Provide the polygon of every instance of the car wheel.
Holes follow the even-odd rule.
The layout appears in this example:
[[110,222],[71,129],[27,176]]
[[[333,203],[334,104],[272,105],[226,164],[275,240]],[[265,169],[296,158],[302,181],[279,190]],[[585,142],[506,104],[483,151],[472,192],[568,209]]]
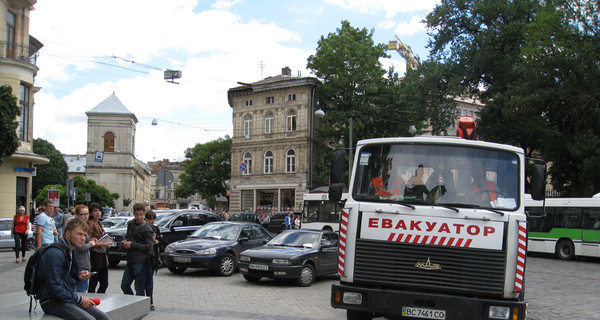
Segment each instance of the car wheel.
[[244,274],[243,273],[243,277],[246,278],[244,279],[250,282],[256,282],[260,281],[261,277],[259,276],[255,276]]
[[574,254],[575,252],[573,243],[569,240],[562,240],[557,244],[556,249],[556,253],[557,257],[563,260],[570,260],[574,258]]
[[363,312],[364,311],[351,310],[347,310],[347,320],[369,320],[373,319],[373,317],[371,313]]
[[236,268],[236,262],[232,254],[225,254],[220,260],[219,267],[217,271],[220,276],[230,276],[235,272]]
[[111,258],[107,259],[109,260],[109,266],[111,267],[115,267],[120,263],[120,259],[118,258],[114,259],[116,258]]
[[182,267],[168,266],[168,270],[173,273],[176,274],[180,274],[184,273],[187,269],[186,267]]
[[37,245],[34,239],[35,238],[29,238],[27,241],[28,250],[33,251],[35,251],[37,249]]
[[309,264],[305,264],[301,269],[299,278],[297,279],[297,283],[299,286],[306,287],[310,286],[314,281],[315,279],[315,270],[313,266]]

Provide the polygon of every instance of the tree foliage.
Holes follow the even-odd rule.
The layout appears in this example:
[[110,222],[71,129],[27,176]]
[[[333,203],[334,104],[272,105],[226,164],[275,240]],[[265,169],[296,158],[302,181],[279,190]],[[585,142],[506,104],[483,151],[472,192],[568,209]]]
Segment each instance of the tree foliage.
[[524,148],[528,155],[540,155],[551,164],[550,171],[554,188],[567,196],[587,196],[600,191],[600,180],[595,173],[600,172],[600,120],[600,93],[596,84],[600,79],[600,67],[597,60],[600,55],[600,26],[598,12],[598,1],[568,0],[553,0],[541,2],[534,0],[444,0],[426,18],[431,38],[429,43],[431,60],[446,65],[445,76],[458,86],[457,90],[481,98],[486,104],[480,115],[480,130],[482,139],[516,145]]
[[175,190],[176,197],[184,198],[192,195],[198,192],[209,204],[209,206],[213,206],[217,195],[226,195],[226,181],[230,180],[231,170],[231,145],[232,139],[228,136],[223,137],[203,144],[197,144],[192,148],[186,149],[186,159],[184,162],[184,172],[179,175],[180,183]]
[[0,88],[0,165],[11,155],[18,149],[19,145],[18,135],[17,134],[18,122],[17,118],[20,113],[19,108],[17,104],[16,97],[12,95],[12,88],[7,85],[2,85]]
[[[104,207],[114,207],[114,201],[119,198],[119,193],[112,193],[106,188],[97,184],[93,179],[86,180],[80,176],[73,177],[73,185],[76,190],[76,201],[69,200],[68,202],[73,205],[82,204],[88,204],[85,200],[85,194],[89,192],[91,194],[91,198],[90,202],[95,202]],[[37,194],[36,198],[36,203],[44,203],[47,199],[47,192],[53,187],[60,192],[60,202],[61,206],[67,206],[66,186],[59,184],[53,185],[45,185]]]
[[32,190],[33,194],[37,194],[47,185],[63,185],[66,183],[67,175],[67,165],[60,151],[55,148],[53,144],[46,140],[39,138],[33,140],[32,149],[34,153],[45,156],[50,160],[49,163],[37,166],[36,174],[33,178],[32,183]]

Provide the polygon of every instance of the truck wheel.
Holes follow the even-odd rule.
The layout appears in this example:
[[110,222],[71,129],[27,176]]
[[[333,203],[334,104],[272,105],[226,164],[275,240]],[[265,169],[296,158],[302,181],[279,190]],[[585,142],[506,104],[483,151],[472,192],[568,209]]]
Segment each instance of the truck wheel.
[[351,310],[347,310],[347,320],[369,320],[373,319],[373,315],[370,313],[361,311]]
[[573,243],[569,240],[562,240],[557,243],[557,244],[555,252],[557,257],[563,260],[570,260],[574,258],[574,254],[575,252]]

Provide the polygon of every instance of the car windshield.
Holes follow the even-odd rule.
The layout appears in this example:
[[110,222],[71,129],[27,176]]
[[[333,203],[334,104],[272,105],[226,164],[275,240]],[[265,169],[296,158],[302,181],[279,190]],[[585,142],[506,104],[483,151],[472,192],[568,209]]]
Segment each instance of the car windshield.
[[320,234],[315,232],[308,232],[299,231],[295,232],[285,232],[281,233],[275,237],[266,244],[269,246],[278,246],[301,247],[307,247],[316,248],[319,242]]
[[221,240],[225,240],[229,241],[236,240],[241,228],[241,225],[235,224],[227,224],[217,223],[213,224],[209,223],[194,232],[189,236],[192,238],[205,238]]
[[170,212],[166,213],[162,213],[158,214],[156,218],[154,223],[156,226],[163,227],[167,224],[176,213]]
[[515,210],[519,201],[519,157],[515,152],[479,148],[467,146],[429,144],[399,144],[388,144],[370,145],[360,149],[352,194],[354,199],[363,201],[397,203],[409,206],[416,204],[429,204],[455,208],[478,208]]

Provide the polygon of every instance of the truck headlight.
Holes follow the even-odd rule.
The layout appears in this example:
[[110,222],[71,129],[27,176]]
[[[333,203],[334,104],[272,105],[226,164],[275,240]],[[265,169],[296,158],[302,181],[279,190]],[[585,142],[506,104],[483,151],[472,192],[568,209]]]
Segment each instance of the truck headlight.
[[343,298],[342,300],[344,304],[347,304],[358,305],[362,304],[362,296],[360,293],[354,292],[344,292],[343,294]]
[[508,307],[494,306],[490,306],[488,315],[490,319],[509,319],[510,315],[510,308]]

